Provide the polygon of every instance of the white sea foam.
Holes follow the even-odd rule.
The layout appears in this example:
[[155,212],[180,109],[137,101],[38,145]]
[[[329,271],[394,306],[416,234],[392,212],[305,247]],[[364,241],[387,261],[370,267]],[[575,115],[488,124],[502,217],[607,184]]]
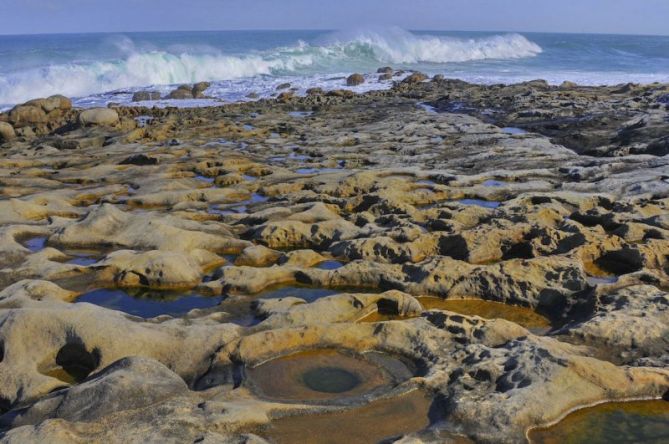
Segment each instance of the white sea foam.
[[438,63],[461,62],[491,59],[511,59],[535,56],[542,52],[542,48],[521,35],[515,34],[497,35],[485,38],[471,39],[454,38],[425,35],[417,35],[398,28],[378,30],[363,30],[352,32],[336,33],[325,39],[329,43],[326,48],[339,50],[343,53],[354,52],[356,48],[362,51],[366,50],[373,54],[375,61],[382,62],[407,64],[425,62]]
[[84,97],[105,92],[156,85],[168,85],[201,81],[218,81],[250,79],[266,76],[322,77],[326,74],[359,70],[371,70],[381,64],[447,63],[491,59],[511,59],[534,56],[542,52],[539,46],[518,34],[500,35],[477,39],[465,39],[418,35],[395,28],[378,31],[366,30],[350,33],[334,33],[317,44],[301,43],[268,51],[234,55],[224,54],[210,46],[188,46],[174,45],[165,51],[149,46],[137,46],[130,38],[122,37],[113,42],[119,56],[116,60],[56,64],[0,74],[0,104],[18,103],[34,98],[58,93],[76,97]]
[[0,103],[17,103],[33,97],[46,96],[57,93],[73,96],[81,96],[126,88],[153,85],[161,85],[211,80],[235,79],[260,75],[269,75],[276,70],[297,70],[300,65],[311,64],[309,56],[269,60],[256,56],[238,57],[219,55],[175,54],[159,51],[146,53],[135,53],[122,60],[115,62],[98,62],[84,65],[76,64],[55,65],[13,73],[0,78]]

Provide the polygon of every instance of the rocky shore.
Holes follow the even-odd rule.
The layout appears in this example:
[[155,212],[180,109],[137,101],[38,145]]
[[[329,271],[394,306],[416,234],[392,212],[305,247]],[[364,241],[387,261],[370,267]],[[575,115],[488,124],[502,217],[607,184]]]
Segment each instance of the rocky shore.
[[[669,85],[552,86],[542,81],[484,86],[411,74],[388,90],[365,93],[311,90],[304,98],[286,90],[275,99],[205,108],[114,107],[78,110],[62,95],[31,101],[0,116],[0,443],[138,442],[249,443],[282,442],[517,443],[532,437],[531,430],[556,423],[580,408],[613,401],[656,400],[661,418],[669,418],[669,158]],[[205,94],[197,85],[176,90],[189,98]]]

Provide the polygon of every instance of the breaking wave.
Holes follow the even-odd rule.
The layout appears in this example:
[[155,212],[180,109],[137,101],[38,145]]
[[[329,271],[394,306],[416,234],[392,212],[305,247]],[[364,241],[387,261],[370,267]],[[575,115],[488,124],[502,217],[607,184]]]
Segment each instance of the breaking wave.
[[116,46],[121,56],[108,60],[52,64],[0,74],[0,104],[18,103],[34,98],[58,93],[76,97],[135,87],[237,79],[261,76],[305,76],[340,72],[370,71],[382,64],[399,64],[407,66],[418,63],[432,63],[439,64],[491,59],[511,59],[536,56],[542,51],[541,47],[518,34],[497,35],[485,38],[467,39],[415,34],[396,28],[377,31],[367,30],[346,33],[340,32],[326,36],[316,43],[297,42],[294,46],[279,47],[269,51],[259,51],[246,54],[225,54],[213,48],[179,46],[167,49],[138,49],[128,37],[122,37]]

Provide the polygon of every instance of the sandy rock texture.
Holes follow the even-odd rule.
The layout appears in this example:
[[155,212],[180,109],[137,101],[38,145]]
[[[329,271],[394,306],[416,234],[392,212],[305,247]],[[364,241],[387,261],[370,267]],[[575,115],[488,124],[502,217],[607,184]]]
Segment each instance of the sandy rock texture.
[[[0,116],[0,442],[136,442],[271,443],[295,442],[295,430],[314,430],[301,443],[348,432],[347,442],[524,442],[528,429],[558,421],[569,411],[600,402],[669,398],[669,105],[659,100],[669,92],[669,85],[622,85],[611,87],[552,86],[542,81],[503,86],[483,86],[411,73],[388,90],[357,94],[347,91],[311,91],[303,98],[288,90],[276,99],[206,108],[176,109],[125,107],[78,110],[62,95],[28,102]],[[208,83],[180,86],[170,98],[203,98]],[[393,79],[392,67],[378,72]],[[157,99],[148,93],[137,100]]]

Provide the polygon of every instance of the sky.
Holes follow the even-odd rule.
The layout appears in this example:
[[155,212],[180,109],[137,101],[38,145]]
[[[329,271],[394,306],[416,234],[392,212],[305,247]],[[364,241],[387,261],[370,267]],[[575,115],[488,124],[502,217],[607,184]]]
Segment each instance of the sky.
[[341,29],[371,25],[393,25],[413,30],[437,30],[604,33],[669,35],[669,0],[329,0],[325,1],[317,0],[0,0],[0,34],[11,34],[203,30],[272,29]]

